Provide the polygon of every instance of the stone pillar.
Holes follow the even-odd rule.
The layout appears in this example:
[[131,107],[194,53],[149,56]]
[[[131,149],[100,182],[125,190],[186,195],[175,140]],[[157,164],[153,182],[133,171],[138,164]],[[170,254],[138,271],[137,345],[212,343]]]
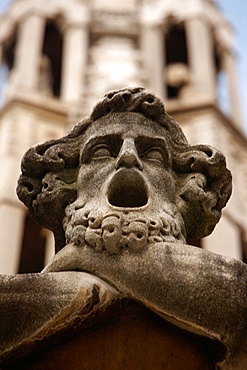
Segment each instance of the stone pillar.
[[212,43],[210,31],[205,19],[193,18],[189,19],[185,22],[189,63],[191,70],[193,88],[196,93],[204,93],[216,98],[216,73],[214,65],[213,52],[213,43]]
[[13,82],[17,85],[27,88],[34,88],[37,86],[39,74],[39,63],[41,56],[44,35],[45,23],[45,19],[38,14],[28,14],[22,21],[19,26],[18,38],[15,59],[15,64],[14,69],[15,69]]
[[50,262],[53,257],[55,253],[54,239],[54,235],[53,234],[50,230],[46,230],[46,244],[45,249],[44,266],[45,266]]
[[4,100],[4,69],[3,62],[2,57],[3,59],[2,51],[3,53],[3,47],[1,43],[0,44],[0,107],[2,107]]
[[16,194],[16,188],[17,180],[20,174],[20,161],[23,154],[27,147],[31,145],[29,130],[33,121],[30,118],[29,114],[23,115],[22,109],[14,108],[12,104],[11,110],[1,116],[0,153],[0,171],[1,175],[0,188],[0,273],[10,274],[14,274],[18,272],[25,219],[27,211],[19,201]]
[[240,126],[241,126],[242,119],[240,110],[237,85],[238,81],[236,73],[235,64],[235,59],[233,53],[230,51],[225,50],[223,53],[223,67],[225,71],[227,77],[228,83],[229,94],[231,106],[232,119]]
[[2,66],[3,60],[3,46],[1,42],[0,44],[0,68]]
[[223,255],[241,260],[242,258],[242,250],[240,234],[240,230],[224,215],[221,220],[217,225],[213,233],[207,237],[203,239],[203,248],[211,252]]
[[23,230],[26,212],[24,208],[19,204],[11,204],[11,202],[5,202],[0,205],[0,225],[2,225],[1,230],[0,263],[0,274],[16,274],[18,271],[21,249]]
[[[12,147],[13,153],[11,156],[3,147],[3,153],[1,153],[0,170],[2,177],[0,185],[0,242],[0,273],[7,274],[16,274],[18,271],[21,249],[26,210],[18,200],[16,194],[16,183],[20,170],[20,162],[18,154]],[[6,135],[6,141],[11,138]],[[8,150],[10,150],[11,146],[8,146]]]
[[81,24],[77,23],[75,24],[71,24],[66,27],[64,34],[64,41],[62,71],[62,99],[66,101],[71,102],[77,101],[81,96],[83,92],[84,84],[84,77],[87,60],[88,50],[88,30],[86,24]]
[[155,93],[163,100],[165,99],[164,67],[165,63],[164,58],[165,53],[164,32],[160,26],[156,25],[144,24],[142,28],[141,42],[143,54],[144,65],[144,69],[148,77],[147,85],[149,89]]

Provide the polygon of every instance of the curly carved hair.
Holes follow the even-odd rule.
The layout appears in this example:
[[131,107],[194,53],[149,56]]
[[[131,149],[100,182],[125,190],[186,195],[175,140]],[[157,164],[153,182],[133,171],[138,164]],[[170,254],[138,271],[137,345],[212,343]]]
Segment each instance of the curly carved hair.
[[194,238],[201,238],[211,233],[221,216],[221,209],[226,205],[231,193],[231,172],[226,168],[225,157],[217,150],[207,145],[189,145],[182,131],[178,125],[170,116],[165,113],[164,106],[161,100],[143,88],[125,88],[120,90],[108,92],[96,105],[91,114],[76,125],[67,136],[54,140],[48,141],[30,148],[24,156],[22,162],[22,174],[18,180],[17,193],[20,199],[29,209],[31,216],[41,225],[53,231],[55,238],[56,251],[60,250],[65,244],[65,237],[62,223],[65,213],[66,206],[75,200],[77,195],[77,176],[79,168],[80,141],[90,124],[102,117],[115,112],[135,112],[140,113],[164,127],[167,131],[166,140],[171,151],[172,163],[172,168],[177,186],[177,206],[183,218],[187,237]]

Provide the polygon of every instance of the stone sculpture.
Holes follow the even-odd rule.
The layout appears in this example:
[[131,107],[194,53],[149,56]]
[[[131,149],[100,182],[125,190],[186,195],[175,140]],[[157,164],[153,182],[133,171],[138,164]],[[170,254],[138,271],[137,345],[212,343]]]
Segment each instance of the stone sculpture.
[[[42,225],[53,231],[55,237],[56,255],[38,279],[49,280],[54,278],[56,282],[64,276],[63,286],[68,278],[70,288],[84,283],[92,288],[85,293],[86,300],[93,296],[93,287],[97,286],[98,301],[105,307],[124,297],[141,303],[168,321],[185,330],[218,342],[222,345],[224,354],[219,355],[216,361],[222,369],[241,369],[246,359],[246,307],[247,269],[244,263],[187,245],[186,238],[202,238],[212,232],[231,193],[231,175],[226,166],[224,156],[217,150],[207,145],[189,145],[177,123],[165,113],[163,104],[156,96],[142,88],[128,88],[107,93],[93,110],[91,114],[74,127],[68,135],[58,140],[52,140],[31,148],[23,158],[22,171],[17,190],[19,198],[27,205],[32,216]],[[46,313],[37,326],[42,334],[36,334],[36,339],[43,340],[51,335],[52,320],[59,314],[51,309],[51,313]],[[28,351],[24,339],[32,335],[31,330],[24,337],[8,347],[3,358],[10,358],[18,346],[18,351]],[[5,278],[5,285],[8,290],[12,281]],[[108,298],[103,298],[101,291],[108,292]],[[48,321],[50,326],[43,334]]]
[[[190,146],[176,122],[164,112],[164,106],[158,98],[142,89],[138,88],[110,92],[96,105],[91,115],[80,123],[64,138],[50,141],[32,148],[28,151],[23,160],[22,167],[23,174],[19,180],[18,195],[27,206],[34,218],[54,232],[56,243],[56,253],[68,243],[91,245],[99,251],[105,249],[112,253],[119,253],[132,244],[136,250],[143,250],[147,243],[163,241],[185,243],[185,237],[200,238],[211,233],[220,218],[221,210],[225,205],[231,193],[231,173],[226,169],[224,156],[217,150],[207,145],[198,145]],[[143,237],[133,243],[127,242],[125,231],[133,229],[134,235],[140,231]],[[115,231],[113,238],[116,246],[108,246],[109,230],[111,223]]]

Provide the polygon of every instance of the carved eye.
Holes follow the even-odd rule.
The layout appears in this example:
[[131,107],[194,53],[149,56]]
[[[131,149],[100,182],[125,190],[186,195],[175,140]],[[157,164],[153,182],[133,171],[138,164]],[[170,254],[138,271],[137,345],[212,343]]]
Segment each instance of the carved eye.
[[158,162],[164,163],[164,155],[162,153],[162,149],[161,149],[157,147],[152,147],[154,148],[151,148],[145,152],[144,157],[145,159]]
[[101,145],[103,144],[96,146],[93,151],[92,155],[92,159],[96,159],[103,158],[112,157],[112,154],[108,146],[106,145]]

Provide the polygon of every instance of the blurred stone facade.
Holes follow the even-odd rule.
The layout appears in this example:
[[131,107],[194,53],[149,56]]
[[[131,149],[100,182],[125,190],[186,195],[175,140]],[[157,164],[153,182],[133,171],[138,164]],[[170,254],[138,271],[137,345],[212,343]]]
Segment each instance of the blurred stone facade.
[[[0,21],[0,50],[2,70],[8,70],[8,79],[4,90],[4,104],[0,113],[0,164],[1,168],[0,203],[1,240],[0,255],[0,273],[39,272],[53,255],[53,237],[50,232],[39,228],[29,217],[25,208],[17,199],[15,191],[22,156],[30,146],[42,141],[62,136],[77,122],[91,111],[93,105],[106,91],[125,86],[145,86],[164,100],[167,112],[178,121],[191,144],[200,143],[210,144],[220,149],[227,157],[228,166],[233,174],[233,194],[220,222],[211,236],[199,241],[188,241],[211,251],[245,260],[247,190],[247,142],[242,130],[238,101],[237,81],[235,73],[234,44],[231,29],[214,0],[190,0],[184,5],[184,0],[87,0],[58,0],[35,2],[28,0],[15,0]],[[230,109],[226,113],[220,94],[222,81],[226,81],[225,92]]]

